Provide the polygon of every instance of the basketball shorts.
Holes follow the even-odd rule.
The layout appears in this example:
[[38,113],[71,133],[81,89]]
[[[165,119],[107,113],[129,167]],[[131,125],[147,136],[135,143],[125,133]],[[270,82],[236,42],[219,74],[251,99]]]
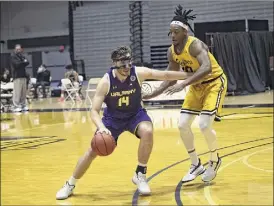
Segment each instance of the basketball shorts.
[[224,73],[221,76],[211,81],[203,82],[200,84],[195,85],[191,85],[187,94],[186,95],[184,102],[182,106],[181,113],[187,113],[197,115],[201,114],[206,115],[215,115],[215,121],[219,121],[221,120],[220,115],[224,101],[227,89],[227,79]]
[[141,109],[137,114],[129,118],[125,119],[118,119],[110,117],[105,117],[105,115],[102,119],[102,121],[105,126],[112,134],[112,135],[117,143],[118,138],[124,131],[128,131],[135,135],[135,136],[139,138],[136,132],[137,132],[138,127],[141,122],[152,122],[145,109]]

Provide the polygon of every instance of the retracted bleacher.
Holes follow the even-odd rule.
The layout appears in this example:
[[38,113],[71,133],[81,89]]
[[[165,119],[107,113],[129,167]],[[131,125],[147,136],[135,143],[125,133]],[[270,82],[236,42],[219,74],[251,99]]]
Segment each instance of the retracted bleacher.
[[151,46],[150,53],[151,51],[151,62],[153,65],[153,66],[155,69],[164,70],[167,68],[168,62],[167,55],[167,51],[170,46],[171,45],[161,45],[159,46]]

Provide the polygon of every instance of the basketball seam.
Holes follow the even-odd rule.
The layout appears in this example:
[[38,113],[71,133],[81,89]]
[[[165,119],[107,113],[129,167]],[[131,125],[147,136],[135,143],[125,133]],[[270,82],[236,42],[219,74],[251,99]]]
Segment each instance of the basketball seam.
[[96,138],[94,138],[95,148],[96,146],[97,152],[101,153],[99,154],[97,155],[102,155],[102,154],[97,146],[96,142]]
[[108,154],[108,152],[106,143],[104,138],[103,135],[101,136],[103,140],[105,145],[107,155],[106,153],[107,156]]

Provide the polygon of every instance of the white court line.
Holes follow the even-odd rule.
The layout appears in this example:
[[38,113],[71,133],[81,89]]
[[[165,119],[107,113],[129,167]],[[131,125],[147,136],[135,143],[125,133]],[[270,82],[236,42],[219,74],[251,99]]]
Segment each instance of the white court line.
[[[204,190],[204,195],[210,205],[218,205],[213,199],[210,192],[210,187],[212,186],[207,186],[209,187],[205,187]],[[218,173],[219,173],[227,167],[243,159],[244,158],[246,158],[244,157],[249,155],[244,155],[246,156],[241,156],[241,157],[235,160],[230,162],[219,169]],[[254,154],[267,150],[268,150],[273,148],[268,148],[266,149],[261,150],[251,153],[250,156],[252,156]]]
[[[260,168],[254,166],[249,164],[248,162],[248,158],[249,158],[255,154],[263,151],[259,151],[257,152],[244,157],[243,160],[242,160],[245,165],[253,169],[262,171],[270,173],[273,173],[273,170],[267,170]],[[270,149],[274,149],[272,148],[269,148],[266,150]]]
[[[19,132],[23,132],[37,129],[45,128],[45,126],[48,127],[54,126],[62,124],[66,124],[64,123],[57,123],[53,124],[50,124],[42,126],[31,128],[19,130],[6,132],[2,132],[1,135],[2,136],[11,134]],[[72,122],[67,122],[70,123],[74,123]]]

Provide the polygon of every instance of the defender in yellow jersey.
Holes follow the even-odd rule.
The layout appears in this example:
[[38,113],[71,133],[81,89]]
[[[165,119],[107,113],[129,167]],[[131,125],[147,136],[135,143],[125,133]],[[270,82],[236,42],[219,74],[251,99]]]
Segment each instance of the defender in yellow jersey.
[[[189,73],[193,73],[193,76],[188,78],[180,84],[176,84],[176,81],[165,81],[152,94],[142,97],[145,99],[153,98],[166,90],[169,95],[180,91],[189,85],[189,90],[182,106],[179,126],[180,134],[189,155],[192,163],[189,170],[182,180],[182,182],[188,182],[194,180],[197,176],[202,175],[202,180],[205,182],[210,182],[216,177],[218,169],[222,163],[217,152],[217,147],[216,132],[211,128],[214,120],[219,119],[227,88],[227,81],[222,69],[214,57],[209,51],[207,46],[203,42],[196,38],[188,35],[188,30],[193,31],[188,21],[196,18],[196,15],[190,15],[192,10],[185,11],[179,4],[175,12],[176,16],[174,16],[171,22],[169,35],[171,35],[172,41],[172,45],[168,50],[168,54],[167,54],[169,62],[167,70],[173,70],[178,71],[182,70]],[[210,151],[210,160],[207,168],[205,169],[202,164],[196,153],[194,145],[194,137],[191,129],[191,125],[196,115],[200,115],[199,125],[201,131],[205,137]]]
[[[181,110],[181,113],[186,113],[199,115],[200,113],[202,114],[215,115],[215,119],[216,121],[220,120],[220,114],[223,102],[225,97],[226,91],[226,77],[218,63],[212,54],[208,51],[208,55],[211,67],[211,72],[207,74],[198,81],[193,83],[190,87]],[[174,61],[180,65],[183,71],[191,73],[195,73],[200,67],[200,64],[197,58],[192,56],[190,53],[190,46],[196,41],[201,41],[196,38],[188,35],[185,46],[181,53],[177,54],[175,50],[175,46],[173,44],[170,48],[173,61]],[[175,88],[170,88],[169,91],[170,94],[174,93],[176,90],[182,88],[180,87],[185,85],[180,85]]]

